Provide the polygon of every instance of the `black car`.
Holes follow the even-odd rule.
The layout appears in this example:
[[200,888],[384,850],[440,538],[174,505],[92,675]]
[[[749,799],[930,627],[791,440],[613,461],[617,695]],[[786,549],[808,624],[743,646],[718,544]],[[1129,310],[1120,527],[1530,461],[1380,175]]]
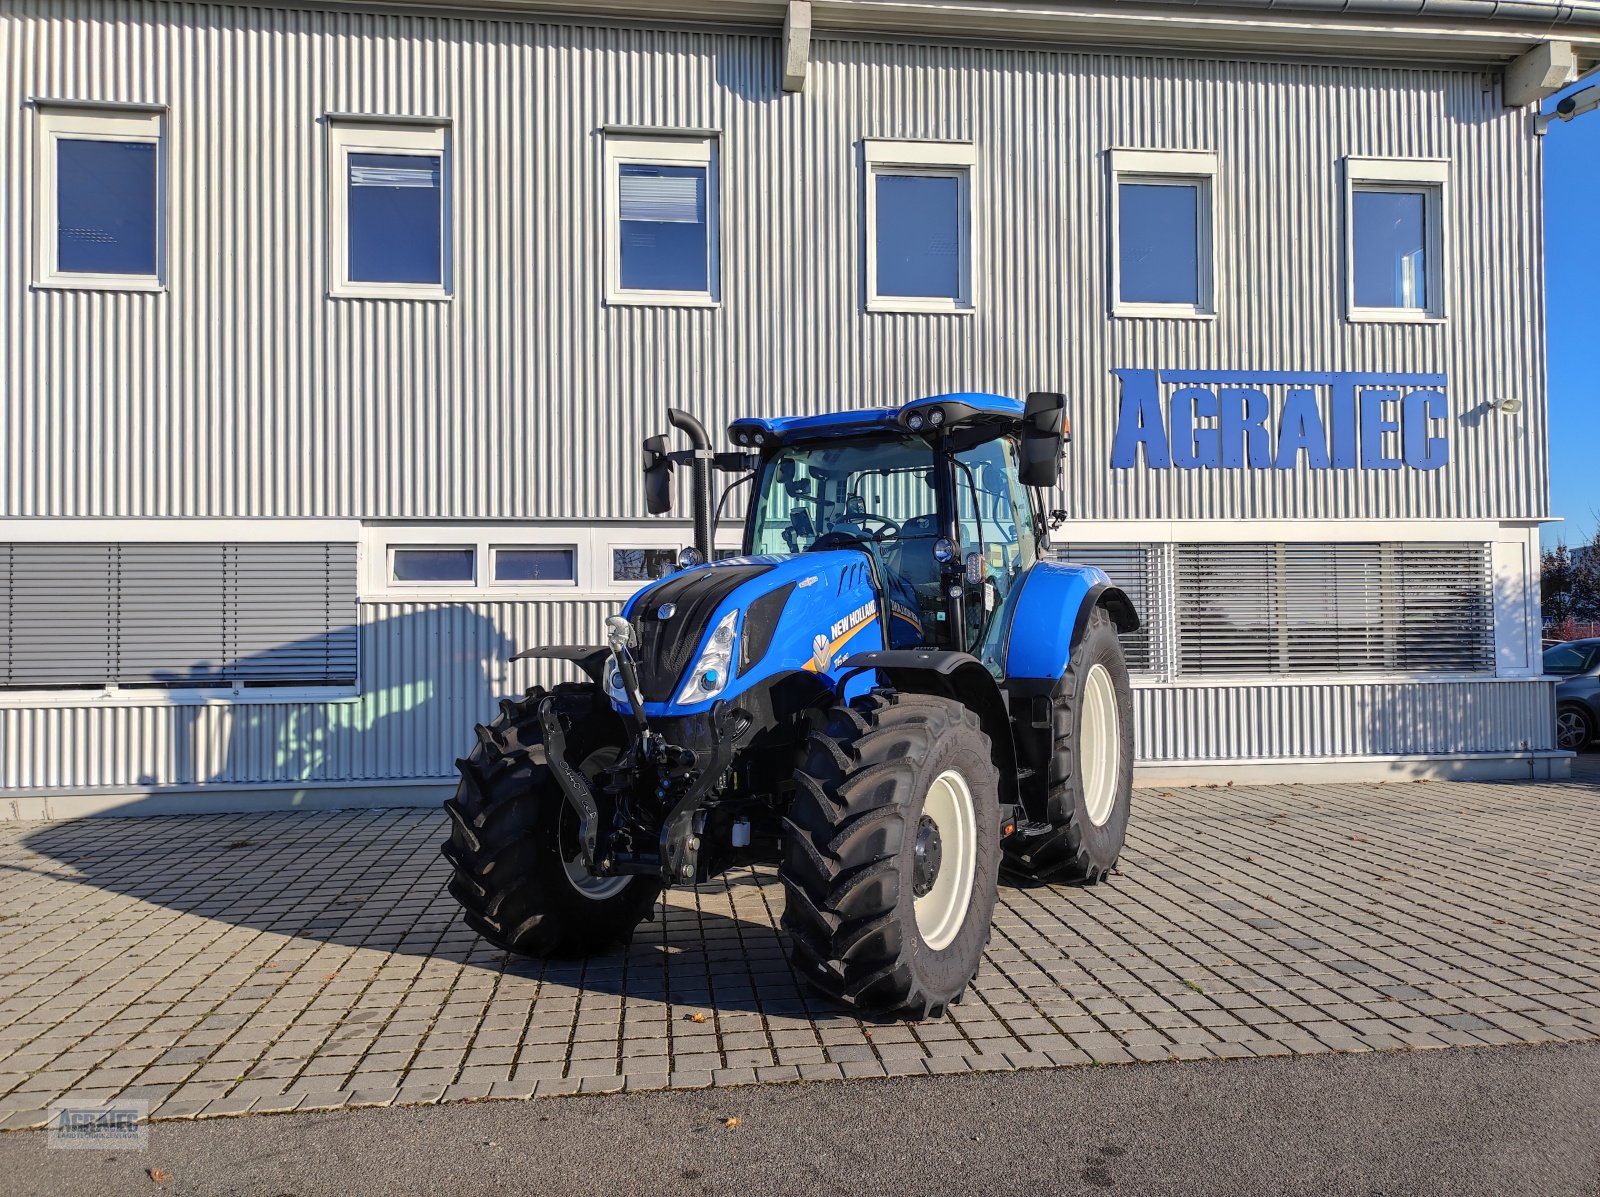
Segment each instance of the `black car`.
[[1557,745],[1563,750],[1580,751],[1592,743],[1600,727],[1600,638],[1590,638],[1553,644],[1543,651],[1543,673],[1563,678],[1556,688],[1557,710]]

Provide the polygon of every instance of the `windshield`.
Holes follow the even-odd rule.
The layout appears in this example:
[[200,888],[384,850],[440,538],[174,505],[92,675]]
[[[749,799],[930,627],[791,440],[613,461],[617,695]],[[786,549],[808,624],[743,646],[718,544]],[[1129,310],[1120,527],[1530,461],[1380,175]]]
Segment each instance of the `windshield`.
[[932,449],[917,437],[815,443],[785,448],[765,463],[755,499],[751,549],[755,553],[787,554],[806,551],[828,533],[902,547],[926,540],[931,561],[931,543],[939,534]]
[[1565,643],[1551,646],[1543,652],[1543,669],[1547,675],[1570,676],[1587,672],[1600,652],[1600,645]]

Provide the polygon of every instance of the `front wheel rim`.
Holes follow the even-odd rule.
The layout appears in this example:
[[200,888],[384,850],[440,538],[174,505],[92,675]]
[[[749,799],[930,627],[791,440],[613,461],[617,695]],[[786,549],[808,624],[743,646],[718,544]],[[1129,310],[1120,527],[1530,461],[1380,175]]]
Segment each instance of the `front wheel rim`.
[[1576,750],[1587,740],[1587,727],[1581,715],[1573,711],[1565,711],[1558,714],[1558,746],[1567,750]]
[[1108,822],[1114,809],[1121,781],[1121,740],[1116,690],[1109,670],[1097,663],[1090,668],[1085,681],[1079,746],[1080,770],[1087,816],[1092,826],[1101,827]]
[[965,922],[975,883],[977,848],[977,813],[971,791],[960,771],[952,769],[941,773],[933,782],[924,801],[921,823],[930,823],[937,834],[938,863],[925,891],[914,898],[913,908],[919,934],[930,949],[940,951],[953,942]]

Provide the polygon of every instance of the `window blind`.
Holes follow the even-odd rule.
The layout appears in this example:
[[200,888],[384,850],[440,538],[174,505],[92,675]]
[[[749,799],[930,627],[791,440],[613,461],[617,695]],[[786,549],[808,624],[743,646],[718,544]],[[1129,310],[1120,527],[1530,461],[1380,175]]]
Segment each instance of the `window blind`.
[[632,173],[625,168],[620,177],[620,216],[623,221],[700,224],[705,221],[703,200],[705,177],[704,168],[670,168],[682,173]]
[[1160,642],[1155,630],[1159,627],[1163,597],[1160,583],[1161,563],[1159,546],[1128,543],[1072,543],[1057,547],[1058,556],[1075,563],[1097,567],[1104,571],[1113,583],[1127,594],[1140,618],[1140,628],[1120,636],[1127,665],[1131,672],[1148,673],[1157,669],[1155,646]]
[[355,544],[297,543],[22,543],[0,544],[0,685],[8,688],[153,687],[350,684],[355,681],[357,656]]
[[1494,661],[1493,606],[1489,546],[1483,543],[1371,544],[1180,544],[1174,546],[1174,614],[1177,674],[1458,673],[1491,672]]

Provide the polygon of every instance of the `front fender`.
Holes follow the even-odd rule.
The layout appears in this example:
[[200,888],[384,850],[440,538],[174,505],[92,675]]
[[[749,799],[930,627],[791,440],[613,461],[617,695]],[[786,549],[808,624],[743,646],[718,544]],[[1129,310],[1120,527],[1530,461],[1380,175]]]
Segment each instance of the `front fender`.
[[1019,679],[1054,680],[1064,675],[1073,647],[1081,637],[1094,608],[1105,607],[1121,632],[1135,630],[1140,622],[1129,598],[1099,568],[1055,561],[1037,561],[1023,578],[1012,610],[1002,674],[1008,681]]

